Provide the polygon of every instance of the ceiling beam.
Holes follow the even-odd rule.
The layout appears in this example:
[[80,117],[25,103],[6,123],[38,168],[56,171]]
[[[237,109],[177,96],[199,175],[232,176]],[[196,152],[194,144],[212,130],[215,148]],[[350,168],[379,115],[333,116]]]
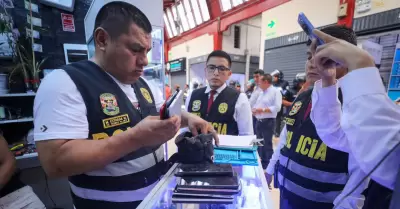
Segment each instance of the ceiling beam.
[[[258,15],[267,10],[288,2],[291,0],[259,0],[257,1],[249,1],[238,7],[221,14],[220,14],[219,18],[215,16],[211,16],[212,20],[205,23],[191,30],[181,34],[181,35],[167,40],[166,42],[168,42],[170,47],[172,47],[183,43],[187,41],[198,37],[207,34],[213,34],[227,30],[230,25],[234,24],[253,17]],[[218,0],[211,0],[209,3],[209,8],[212,8],[218,4],[218,8],[220,5]],[[212,9],[210,14],[212,14],[214,9]],[[218,14],[215,10],[214,13]],[[222,11],[221,8],[218,11]]]

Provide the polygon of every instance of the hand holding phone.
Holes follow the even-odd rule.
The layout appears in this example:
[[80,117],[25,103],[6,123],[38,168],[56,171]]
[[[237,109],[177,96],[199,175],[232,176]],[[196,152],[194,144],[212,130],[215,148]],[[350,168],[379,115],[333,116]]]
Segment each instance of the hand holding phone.
[[183,92],[182,90],[178,90],[169,98],[167,100],[163,105],[160,110],[160,118],[163,119],[167,119],[175,115],[176,115],[180,116],[183,103]]
[[303,12],[299,13],[298,20],[299,25],[301,26],[303,30],[308,36],[311,40],[316,39],[318,45],[323,45],[324,43],[324,41],[314,34],[313,31],[315,29],[314,27],[305,15],[306,14],[302,13]]

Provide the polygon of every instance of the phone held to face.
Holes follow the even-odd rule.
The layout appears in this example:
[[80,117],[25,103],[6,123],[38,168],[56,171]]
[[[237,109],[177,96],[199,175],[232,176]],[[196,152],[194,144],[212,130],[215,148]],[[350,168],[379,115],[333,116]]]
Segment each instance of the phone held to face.
[[308,36],[311,40],[314,39],[318,40],[317,41],[318,46],[324,44],[324,41],[319,38],[313,33],[314,27],[305,15],[304,13],[299,13],[298,20],[299,25],[300,25],[303,30]]
[[169,97],[165,103],[162,106],[160,110],[160,118],[164,120],[176,115],[180,116],[181,114],[181,110],[183,102],[183,91],[181,90],[177,90],[179,91],[175,91],[173,95]]

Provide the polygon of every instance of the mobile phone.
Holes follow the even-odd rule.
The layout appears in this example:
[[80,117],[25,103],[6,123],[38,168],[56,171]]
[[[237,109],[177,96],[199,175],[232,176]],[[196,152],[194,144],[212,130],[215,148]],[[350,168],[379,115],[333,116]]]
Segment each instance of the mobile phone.
[[316,38],[318,46],[319,45],[323,45],[324,43],[324,41],[322,40],[313,33],[314,27],[305,15],[305,14],[301,12],[298,17],[298,22],[301,27],[303,30],[308,36],[311,40]]
[[174,115],[180,115],[181,113],[181,109],[183,98],[183,91],[181,90],[177,91],[175,91],[175,93],[169,98],[166,101],[162,106],[160,109],[160,118],[164,120],[165,119],[167,119]]

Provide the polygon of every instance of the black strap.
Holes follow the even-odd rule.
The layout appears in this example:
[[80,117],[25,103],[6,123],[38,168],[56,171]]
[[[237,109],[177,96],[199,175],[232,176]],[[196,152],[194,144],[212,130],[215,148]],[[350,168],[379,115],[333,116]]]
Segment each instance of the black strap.
[[395,209],[400,207],[400,170],[399,168],[398,172],[394,189],[392,196],[390,205],[389,209]]

